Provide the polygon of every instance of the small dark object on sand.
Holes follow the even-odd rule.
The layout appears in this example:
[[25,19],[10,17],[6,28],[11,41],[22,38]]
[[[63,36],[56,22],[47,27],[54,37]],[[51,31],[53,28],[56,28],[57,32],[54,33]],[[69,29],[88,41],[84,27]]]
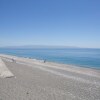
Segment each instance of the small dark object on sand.
[[25,93],[28,95],[29,93],[30,92]]

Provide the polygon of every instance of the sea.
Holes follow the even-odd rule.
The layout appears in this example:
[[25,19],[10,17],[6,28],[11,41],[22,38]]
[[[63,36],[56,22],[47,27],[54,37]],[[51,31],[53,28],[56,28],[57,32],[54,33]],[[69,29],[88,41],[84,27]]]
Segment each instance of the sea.
[[59,63],[68,64],[82,67],[86,67],[91,68],[100,69],[100,49],[84,48],[0,48],[0,53],[2,54],[6,54],[22,57],[35,58],[33,59],[45,60],[50,62],[54,62]]

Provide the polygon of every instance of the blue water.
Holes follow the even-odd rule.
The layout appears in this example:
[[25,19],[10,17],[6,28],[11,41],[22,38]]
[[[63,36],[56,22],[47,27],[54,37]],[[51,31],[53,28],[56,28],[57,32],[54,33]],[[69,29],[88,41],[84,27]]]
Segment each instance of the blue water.
[[87,67],[96,68],[100,69],[100,49],[84,49],[74,48],[58,49],[49,49],[43,48],[45,49],[41,48],[43,49],[5,49],[7,48],[3,49],[4,48],[0,49],[0,53],[7,54],[16,55],[14,56],[29,57],[39,59],[47,59],[45,60],[55,62],[67,64],[77,65],[83,67]]

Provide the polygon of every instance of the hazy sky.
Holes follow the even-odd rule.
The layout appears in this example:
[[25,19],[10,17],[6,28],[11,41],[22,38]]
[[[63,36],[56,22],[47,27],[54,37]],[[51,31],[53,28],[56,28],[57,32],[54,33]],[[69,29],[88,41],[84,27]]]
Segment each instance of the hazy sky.
[[100,48],[100,0],[0,0],[0,46],[5,46],[12,45],[16,46],[17,45],[59,45],[85,47],[96,47]]

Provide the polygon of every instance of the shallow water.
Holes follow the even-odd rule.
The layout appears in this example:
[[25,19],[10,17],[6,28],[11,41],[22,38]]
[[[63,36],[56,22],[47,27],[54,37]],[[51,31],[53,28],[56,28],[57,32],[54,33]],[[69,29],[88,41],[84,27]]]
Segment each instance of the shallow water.
[[0,51],[0,53],[13,55],[18,56],[25,57],[29,57],[37,59],[46,59],[48,61],[56,62],[60,63],[69,64],[76,65],[84,67],[99,68],[100,70],[100,49],[90,49],[74,48],[68,48],[60,49],[62,48],[54,49],[45,48],[39,49],[15,49],[1,48]]

